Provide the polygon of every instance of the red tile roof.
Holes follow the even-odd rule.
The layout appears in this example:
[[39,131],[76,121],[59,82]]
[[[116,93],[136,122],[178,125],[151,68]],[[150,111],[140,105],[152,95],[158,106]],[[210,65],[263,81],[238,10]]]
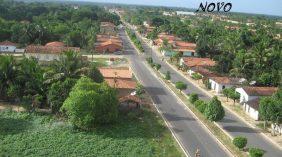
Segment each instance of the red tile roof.
[[109,85],[109,86],[119,89],[135,89],[137,85],[137,83],[135,81],[126,79],[114,78],[105,78],[105,80]]
[[62,42],[54,41],[55,42],[50,42],[45,45],[46,46],[59,47],[63,47],[66,45]]
[[223,77],[210,77],[210,79],[220,84],[233,85],[238,85],[243,84],[239,81],[243,78],[237,78]]
[[0,42],[0,45],[9,46],[17,46],[17,44],[6,40],[7,41]]
[[64,53],[62,52],[73,50],[71,51],[79,52],[80,50],[80,48],[76,47],[63,47],[49,46],[45,46],[29,45],[28,47],[27,45],[25,52],[28,53],[39,53],[46,54],[44,53],[49,54],[57,54]]
[[205,69],[207,68],[200,67],[196,66],[198,67],[192,67],[191,70],[202,75],[204,77],[221,77],[219,75],[215,73],[210,71],[211,70]]
[[214,66],[216,65],[215,61],[212,60],[208,58],[201,58],[189,57],[185,57],[183,58],[182,58],[184,62],[185,65],[189,67],[201,66],[205,67],[204,66],[208,67],[209,66]]
[[129,95],[127,96],[121,97],[119,100],[119,102],[131,101],[135,102],[139,104],[141,103],[141,99],[140,98],[136,96]]
[[99,68],[99,69],[101,73],[104,77],[105,78],[118,78],[131,79],[133,75],[132,76],[132,72],[128,69],[124,69],[112,68]]
[[175,46],[180,47],[187,47],[196,48],[196,44],[194,43],[187,42],[183,41],[176,41],[175,44]]
[[277,87],[243,87],[244,91],[249,95],[254,96],[270,96],[279,90],[278,89]]

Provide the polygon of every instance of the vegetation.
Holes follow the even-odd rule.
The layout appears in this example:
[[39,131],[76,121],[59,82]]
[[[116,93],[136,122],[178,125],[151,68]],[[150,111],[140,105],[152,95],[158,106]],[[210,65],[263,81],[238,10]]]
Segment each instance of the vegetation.
[[223,94],[227,97],[227,102],[229,97],[230,98],[232,99],[234,104],[235,104],[236,100],[238,100],[240,98],[240,94],[236,92],[234,87],[230,88],[226,88],[223,90]]
[[207,119],[209,119],[211,121],[217,121],[221,120],[225,116],[225,112],[223,106],[222,108],[221,102],[216,98],[218,97],[213,97],[212,99],[207,105],[204,113]]
[[52,115],[33,113],[30,114],[25,112],[18,113],[10,111],[0,111],[0,152],[1,156],[52,156],[56,157],[63,156],[82,156],[95,155],[103,157],[110,156],[168,156],[179,157],[183,155],[177,144],[174,140],[160,117],[156,116],[156,113],[148,110],[145,110],[135,118],[130,118],[126,115],[122,114],[117,118],[117,122],[111,126],[101,126],[91,131],[82,131],[75,129],[63,120]]
[[262,157],[264,153],[264,151],[258,148],[250,148],[249,151],[250,157]]
[[118,101],[116,91],[110,87],[105,83],[100,84],[93,82],[90,78],[82,77],[77,82],[70,92],[69,97],[65,101],[61,109],[62,111],[66,112],[67,115],[71,123],[76,127],[83,129],[89,129],[95,127],[97,125],[101,125],[108,124],[113,122],[117,119],[118,113]]
[[1,0],[0,5],[0,41],[9,40],[13,42],[18,43],[24,46],[31,44],[41,44],[43,45],[51,41],[62,41],[69,46],[72,46],[86,48],[92,48],[96,40],[96,35],[100,30],[100,21],[109,21],[119,25],[119,17],[104,10],[103,8],[92,5],[81,5],[78,9],[74,9],[72,4],[44,3],[26,3],[13,1]]
[[171,78],[170,73],[170,71],[167,71],[165,75],[165,79],[168,80],[172,79]]
[[141,41],[137,38],[136,34],[129,29],[127,27],[126,31],[129,37],[134,44],[140,52],[144,52],[144,47],[143,49]]
[[144,86],[142,84],[138,83],[136,87],[136,94],[140,96],[140,95],[144,93]]
[[193,104],[198,100],[199,100],[198,94],[194,93],[191,93],[189,97],[189,101]]
[[202,100],[198,100],[194,102],[195,107],[200,113],[204,114],[207,104],[207,103]]
[[161,68],[161,64],[156,64],[155,67],[158,72]]
[[240,137],[235,137],[232,142],[233,142],[234,145],[240,149],[243,149],[247,144],[247,138],[239,136]]
[[192,77],[194,80],[198,80],[202,79],[202,76],[201,75],[197,73],[193,73],[192,76]]
[[179,81],[175,83],[175,87],[180,90],[180,92],[183,90],[187,89],[187,84],[186,84],[183,82]]

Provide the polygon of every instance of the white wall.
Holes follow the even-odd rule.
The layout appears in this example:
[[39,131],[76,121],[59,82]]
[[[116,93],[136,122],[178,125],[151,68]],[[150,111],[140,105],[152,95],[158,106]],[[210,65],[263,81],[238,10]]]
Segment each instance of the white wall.
[[16,46],[10,46],[4,45],[0,45],[0,52],[14,52],[16,48]]
[[46,54],[32,53],[27,53],[25,54],[28,58],[33,57],[39,60],[40,61],[48,61],[59,60],[59,56],[61,55],[57,54]]
[[249,104],[244,103],[244,107],[243,105],[245,111],[249,116],[255,120],[258,120],[259,118],[259,112],[253,108],[248,105]]
[[258,96],[251,96],[246,93],[243,88],[236,88],[236,93],[237,91],[240,95],[240,103],[245,102],[258,98]]
[[220,84],[210,79],[209,78],[209,82],[211,83],[211,89],[213,90],[218,94],[220,94],[222,92],[223,88],[224,85],[225,87],[226,88],[230,88],[234,86],[232,85],[228,85]]

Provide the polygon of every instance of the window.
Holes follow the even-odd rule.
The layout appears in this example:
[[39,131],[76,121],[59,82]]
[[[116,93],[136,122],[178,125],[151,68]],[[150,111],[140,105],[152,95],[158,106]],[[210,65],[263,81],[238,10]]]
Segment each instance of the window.
[[223,84],[222,89],[225,89],[225,85],[224,86]]

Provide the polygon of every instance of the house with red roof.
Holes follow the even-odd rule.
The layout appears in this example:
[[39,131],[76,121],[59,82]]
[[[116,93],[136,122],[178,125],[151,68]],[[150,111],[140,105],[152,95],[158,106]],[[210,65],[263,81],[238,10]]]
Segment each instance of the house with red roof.
[[129,95],[134,91],[137,85],[137,84],[133,79],[132,81],[133,74],[130,68],[99,68],[99,70],[103,76],[105,80],[109,85],[110,86],[117,89],[118,91],[118,97],[120,98]]
[[226,88],[237,87],[242,85],[246,80],[243,78],[228,77],[226,76],[218,77],[219,76],[215,77],[209,77],[209,82],[211,85],[211,89],[215,91],[218,95],[219,94]]
[[236,88],[236,93],[237,91],[240,95],[240,102],[242,105],[244,110],[249,116],[255,120],[259,120],[259,111],[258,113],[259,107],[259,101],[261,97],[266,96],[270,96],[274,94],[274,93],[278,91],[278,88],[276,87],[248,87],[248,86],[246,87]]
[[64,46],[66,45],[62,42],[55,41],[53,42],[48,43],[44,46],[40,45],[30,45],[26,47],[25,52],[25,56],[29,57],[27,58],[33,57],[39,60],[40,61],[48,61],[59,60],[61,54],[67,51],[69,51],[80,52],[80,48],[76,47],[72,47]]
[[95,51],[98,53],[103,53],[101,54],[108,53],[114,53],[118,52],[122,50],[122,45],[121,43],[114,40],[109,39],[109,40],[103,42],[97,43],[95,45]]
[[0,52],[15,52],[17,48],[17,44],[6,40],[7,41],[0,42]]

